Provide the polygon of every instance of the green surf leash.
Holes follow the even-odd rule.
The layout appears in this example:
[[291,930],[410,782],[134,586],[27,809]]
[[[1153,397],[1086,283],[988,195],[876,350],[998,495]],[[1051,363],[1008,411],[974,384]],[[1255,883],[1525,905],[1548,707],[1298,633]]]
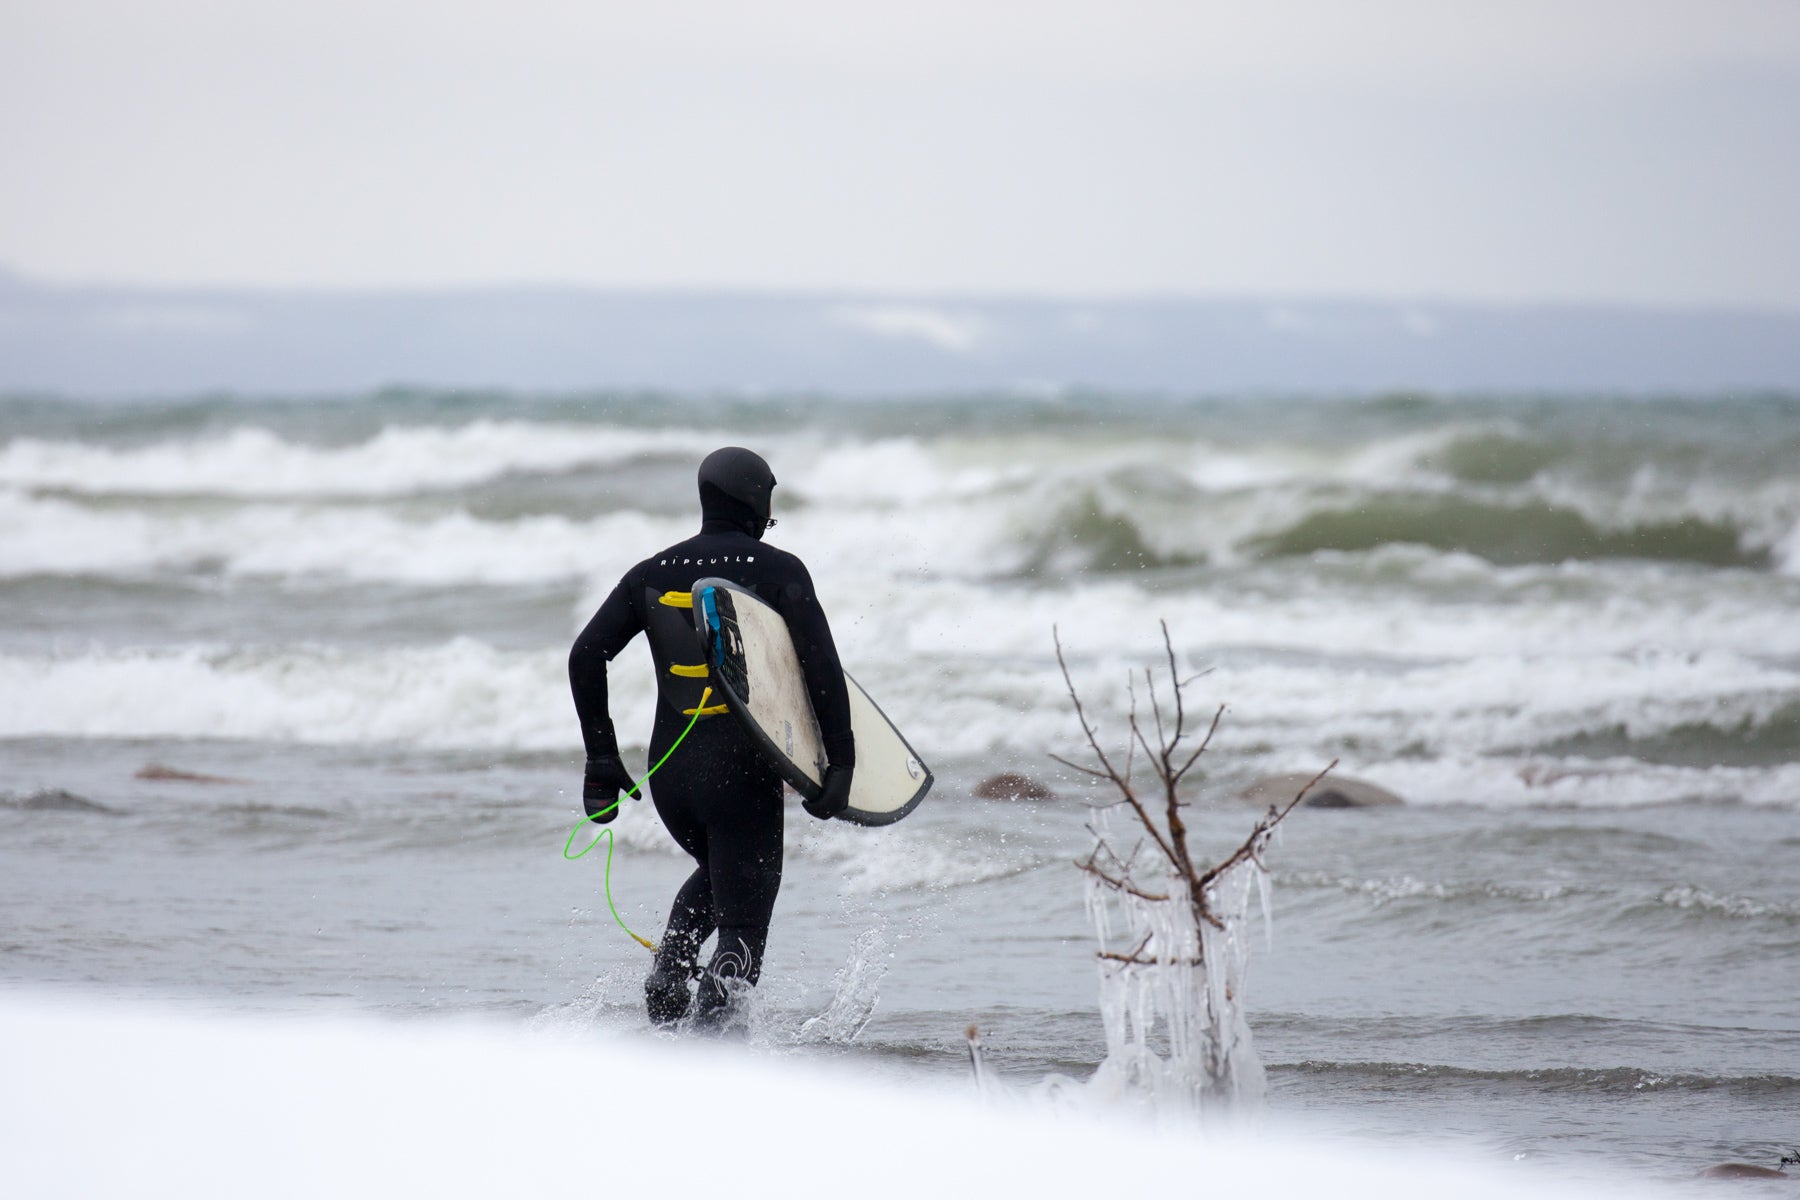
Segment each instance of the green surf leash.
[[604,873],[606,898],[613,917],[623,931],[635,941],[653,953],[657,952],[659,946],[629,929],[619,914],[611,890],[610,880],[612,861],[615,846],[614,829],[603,827],[590,844],[574,854],[569,853],[573,842],[584,826],[617,809],[626,794],[642,797],[641,788],[668,760],[693,729],[702,715],[712,690],[706,687],[688,725],[655,765],[633,784],[627,793],[622,794],[600,812],[582,818],[570,832],[563,849],[563,857],[569,861],[577,860],[595,848],[603,838],[607,843],[607,853]]

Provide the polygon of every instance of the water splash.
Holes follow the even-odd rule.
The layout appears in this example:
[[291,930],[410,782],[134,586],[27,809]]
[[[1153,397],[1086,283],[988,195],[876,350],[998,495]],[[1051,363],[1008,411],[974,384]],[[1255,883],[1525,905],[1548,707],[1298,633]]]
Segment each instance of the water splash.
[[879,1002],[879,986],[888,968],[888,941],[885,928],[878,924],[859,934],[846,961],[833,977],[833,996],[825,1010],[804,1022],[794,1038],[804,1044],[847,1044],[854,1041],[871,1019]]

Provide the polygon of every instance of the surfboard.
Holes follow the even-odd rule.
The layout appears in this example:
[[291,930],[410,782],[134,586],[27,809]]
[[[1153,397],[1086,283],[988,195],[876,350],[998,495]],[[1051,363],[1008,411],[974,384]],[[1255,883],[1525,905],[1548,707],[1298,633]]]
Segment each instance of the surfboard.
[[[734,716],[766,753],[787,782],[809,800],[818,797],[826,760],[819,727],[811,706],[794,646],[783,616],[747,589],[724,579],[710,577],[695,581],[692,590],[695,625],[704,643],[713,684]],[[857,758],[848,808],[837,818],[868,827],[890,824],[911,813],[932,787],[933,775],[903,736],[862,687],[845,672]]]

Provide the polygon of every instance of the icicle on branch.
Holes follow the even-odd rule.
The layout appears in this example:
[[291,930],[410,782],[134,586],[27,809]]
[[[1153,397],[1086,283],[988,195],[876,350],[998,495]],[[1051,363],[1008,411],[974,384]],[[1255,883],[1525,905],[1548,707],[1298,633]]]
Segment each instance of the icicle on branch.
[[[1225,707],[1196,716],[1186,691],[1199,676],[1184,677],[1165,621],[1161,663],[1127,675],[1126,728],[1104,739],[1073,680],[1059,632],[1055,634],[1057,660],[1088,754],[1053,759],[1108,786],[1112,795],[1096,805],[1089,828],[1094,848],[1076,864],[1087,876],[1087,908],[1098,938],[1100,1005],[1108,1049],[1088,1086],[1108,1098],[1145,1100],[1156,1112],[1186,1115],[1258,1103],[1266,1080],[1253,1046],[1244,1003],[1250,943],[1244,932],[1252,888],[1262,896],[1267,916],[1268,876],[1262,856],[1280,824],[1333,767],[1325,768],[1285,803],[1269,807],[1238,847],[1212,866],[1196,856],[1182,792],[1219,733]],[[1113,813],[1128,808],[1135,827],[1113,841]]]
[[[1185,897],[1195,920],[1219,929],[1224,927],[1209,905],[1209,887],[1233,868],[1249,860],[1261,866],[1261,855],[1276,828],[1337,764],[1337,759],[1316,775],[1284,805],[1270,807],[1238,848],[1214,866],[1203,868],[1195,864],[1182,811],[1181,784],[1211,746],[1226,710],[1223,704],[1214,711],[1198,744],[1182,745],[1192,734],[1184,690],[1203,674],[1182,678],[1167,623],[1161,626],[1168,676],[1165,695],[1152,668],[1145,667],[1143,678],[1151,716],[1147,722],[1140,718],[1134,676],[1131,685],[1123,770],[1109,756],[1072,679],[1058,630],[1053,628],[1057,660],[1065,686],[1096,767],[1051,754],[1051,758],[1070,769],[1111,784],[1120,798],[1115,803],[1128,807]],[[1132,877],[1143,843],[1122,858],[1096,830],[1095,834],[1095,850],[1075,865],[1111,890],[1150,902],[1167,901],[1171,896],[1146,889]],[[1141,796],[1132,771],[1140,749],[1158,785],[1161,795]],[[1142,945],[1129,954],[1103,953],[1106,958],[1146,964]]]

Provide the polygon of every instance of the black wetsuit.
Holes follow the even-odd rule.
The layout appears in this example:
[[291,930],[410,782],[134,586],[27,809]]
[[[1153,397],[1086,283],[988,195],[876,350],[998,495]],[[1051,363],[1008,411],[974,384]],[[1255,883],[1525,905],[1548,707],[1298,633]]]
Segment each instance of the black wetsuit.
[[[709,507],[701,533],[652,556],[628,571],[577,639],[569,659],[572,692],[589,758],[618,752],[607,704],[606,666],[638,632],[647,632],[657,673],[658,699],[650,743],[650,762],[657,762],[687,727],[709,681],[696,669],[705,663],[691,608],[678,605],[697,579],[715,575],[746,587],[783,615],[795,645],[831,765],[854,766],[848,696],[832,636],[806,568],[796,556],[760,542],[732,515],[718,515]],[[772,765],[728,712],[716,690],[685,740],[647,786],[664,826],[699,865],[677,894],[653,974],[667,990],[679,978],[679,1010],[687,1008],[686,984],[705,939],[717,928],[719,943],[701,979],[698,1003],[703,1014],[727,1003],[730,978],[756,983],[781,875],[783,847],[783,785]],[[648,984],[653,1017],[659,1001]]]

